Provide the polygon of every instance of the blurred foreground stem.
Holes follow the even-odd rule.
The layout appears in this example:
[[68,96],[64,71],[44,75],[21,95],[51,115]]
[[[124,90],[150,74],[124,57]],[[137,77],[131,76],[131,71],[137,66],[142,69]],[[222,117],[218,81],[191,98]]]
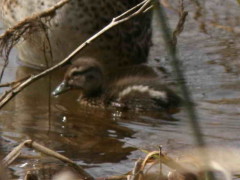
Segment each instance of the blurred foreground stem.
[[[158,20],[160,23],[161,30],[163,34],[163,37],[165,42],[169,57],[170,57],[172,66],[174,70],[174,74],[181,91],[184,99],[184,104],[186,108],[189,118],[189,123],[194,135],[196,144],[200,147],[204,147],[205,145],[200,126],[198,122],[198,118],[197,113],[195,109],[191,94],[185,82],[185,79],[183,71],[181,69],[180,65],[180,61],[178,57],[177,47],[174,43],[173,41],[171,29],[170,29],[168,24],[166,15],[161,5],[158,0],[152,0],[154,4],[154,8],[157,15]],[[214,180],[215,178],[212,172],[206,171],[206,179]],[[203,152],[203,157],[205,157],[205,161],[207,165],[209,163],[208,156],[206,151]]]
[[155,11],[157,14],[158,21],[160,22],[161,29],[166,46],[167,51],[168,49],[168,54],[171,60],[172,67],[173,67],[176,79],[179,86],[183,95],[185,108],[186,107],[189,118],[189,123],[196,139],[196,141],[197,145],[201,147],[205,145],[202,135],[199,123],[198,124],[198,119],[196,111],[193,105],[191,94],[188,88],[185,83],[185,78],[183,73],[180,67],[180,61],[177,54],[177,49],[172,40],[172,33],[169,27],[165,13],[162,7],[158,1],[159,0],[153,0],[154,2]]

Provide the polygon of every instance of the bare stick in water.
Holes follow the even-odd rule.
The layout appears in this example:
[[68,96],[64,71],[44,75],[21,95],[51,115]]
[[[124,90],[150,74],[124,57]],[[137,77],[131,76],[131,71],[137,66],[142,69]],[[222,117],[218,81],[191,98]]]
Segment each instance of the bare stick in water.
[[47,155],[58,159],[65,163],[69,164],[72,167],[81,175],[83,179],[88,180],[93,180],[94,178],[89,174],[80,166],[75,163],[75,162],[64,156],[44,146],[39,144],[32,140],[27,140],[23,142],[16,147],[3,159],[2,164],[7,167],[8,166],[18,157],[21,155],[21,151],[25,146],[36,150]]

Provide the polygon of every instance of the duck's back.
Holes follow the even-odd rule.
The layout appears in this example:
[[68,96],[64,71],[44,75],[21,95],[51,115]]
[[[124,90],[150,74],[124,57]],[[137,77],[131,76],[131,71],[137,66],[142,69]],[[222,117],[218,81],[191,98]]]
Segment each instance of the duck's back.
[[148,110],[154,110],[169,109],[178,107],[182,101],[180,97],[165,84],[162,84],[160,79],[156,77],[155,78],[151,77],[137,76],[132,76],[124,78],[118,80],[109,87],[106,93],[106,103],[110,103],[115,106],[131,109]]
[[[59,61],[67,55],[81,43],[95,33],[108,24],[112,19],[114,17],[126,11],[141,1],[142,0],[104,0],[70,0],[68,4],[58,10],[55,16],[47,23],[48,29],[48,35],[50,39],[51,47],[53,54],[53,58],[55,61]],[[85,51],[80,54],[83,56],[90,56],[102,61],[104,65],[111,67],[121,65],[137,64],[146,61],[151,41],[151,13],[146,13],[114,28],[105,34],[92,44]],[[27,17],[39,12],[45,10],[59,2],[59,0],[2,0],[1,10],[2,18],[7,26],[10,27]],[[26,63],[38,66],[44,66],[45,63],[43,47],[46,46],[46,35],[42,32],[37,32],[25,37],[25,41],[18,46],[20,59]]]

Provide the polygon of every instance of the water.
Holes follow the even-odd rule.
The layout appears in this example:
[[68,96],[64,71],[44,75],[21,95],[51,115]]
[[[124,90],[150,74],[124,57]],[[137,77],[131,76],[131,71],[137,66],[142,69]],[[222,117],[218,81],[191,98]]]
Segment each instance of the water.
[[[156,150],[160,144],[168,152],[173,154],[194,145],[194,138],[187,122],[187,116],[183,109],[172,116],[179,121],[169,121],[158,115],[151,113],[145,114],[130,112],[122,112],[92,108],[80,107],[76,101],[77,93],[66,94],[59,98],[50,98],[50,107],[48,106],[50,89],[56,86],[56,79],[61,79],[62,72],[57,72],[56,74],[39,80],[22,92],[0,111],[1,120],[0,127],[2,134],[2,151],[6,154],[15,146],[24,140],[31,138],[44,145],[72,159],[85,167],[88,172],[97,177],[102,177],[126,173],[131,169],[136,159],[145,155],[138,149]],[[239,8],[234,1],[228,2],[223,1],[215,3],[211,1],[206,4],[206,23],[208,23],[208,34],[202,33],[198,27],[198,23],[193,20],[191,12],[186,23],[184,31],[178,40],[179,53],[187,80],[188,85],[194,98],[204,137],[209,144],[234,147],[240,147],[240,128],[239,124],[240,110],[240,76],[239,50],[240,42],[239,34],[230,33],[210,25],[211,21],[217,20],[221,24],[236,27],[239,23]],[[16,161],[11,167],[12,177],[17,178],[23,175],[27,169],[38,169],[38,165],[44,164],[42,155],[39,161],[32,158],[41,156],[36,152],[30,149],[24,149],[24,155],[29,156]],[[171,73],[171,70],[157,25],[154,22],[154,44],[149,59],[149,63],[155,66],[161,65]],[[16,51],[11,54],[9,66],[4,77],[4,82],[36,73],[39,71],[20,66],[16,62]],[[176,23],[177,17],[171,10],[167,11],[171,17],[171,26]],[[193,11],[193,7],[189,4],[186,9]],[[50,80],[53,87],[48,86]],[[159,58],[159,64],[154,59]],[[231,12],[226,9],[231,8]],[[51,117],[49,121],[49,111]]]

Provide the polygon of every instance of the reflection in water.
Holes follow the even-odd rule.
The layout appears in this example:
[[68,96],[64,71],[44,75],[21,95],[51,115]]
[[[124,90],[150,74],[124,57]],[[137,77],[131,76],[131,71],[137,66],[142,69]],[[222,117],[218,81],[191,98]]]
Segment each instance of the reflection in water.
[[[118,162],[122,160],[126,160],[128,155],[137,148],[126,146],[122,139],[127,138],[132,138],[134,131],[126,127],[119,125],[117,121],[116,121],[122,113],[108,111],[101,109],[86,107],[81,107],[76,100],[79,92],[64,95],[57,98],[51,98],[51,108],[48,107],[49,101],[49,94],[51,90],[49,86],[49,76],[34,83],[23,91],[6,107],[7,111],[1,114],[1,118],[3,121],[1,127],[4,129],[3,136],[6,146],[9,141],[7,139],[15,139],[15,144],[30,138],[35,140],[50,148],[59,151],[70,158],[80,160],[86,164],[110,162]],[[27,75],[37,73],[37,71],[24,67],[18,67],[16,77],[21,78]],[[58,77],[58,73],[62,74],[62,72],[57,72],[50,81],[56,82],[56,77]],[[11,149],[3,149],[7,152]],[[50,118],[48,112],[51,111]],[[59,80],[62,78],[60,75]]]

